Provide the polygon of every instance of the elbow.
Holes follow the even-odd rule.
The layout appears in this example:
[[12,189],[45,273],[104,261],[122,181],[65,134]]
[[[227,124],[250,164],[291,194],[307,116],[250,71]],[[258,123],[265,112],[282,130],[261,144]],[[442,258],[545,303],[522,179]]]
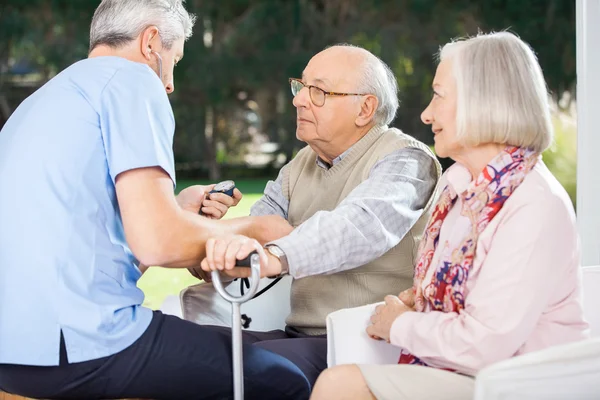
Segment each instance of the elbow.
[[168,256],[168,252],[166,251],[160,246],[141,245],[141,246],[132,247],[132,251],[134,255],[138,260],[142,264],[149,266],[168,266],[172,259]]
[[168,266],[172,260],[163,252],[158,249],[141,249],[141,250],[133,252],[135,256],[140,262],[142,264],[149,266]]
[[142,264],[149,266],[158,266],[167,267],[174,261],[178,252],[174,247],[174,242],[171,238],[158,234],[151,237],[146,236],[137,240],[132,240],[129,244],[132,252],[138,261]]

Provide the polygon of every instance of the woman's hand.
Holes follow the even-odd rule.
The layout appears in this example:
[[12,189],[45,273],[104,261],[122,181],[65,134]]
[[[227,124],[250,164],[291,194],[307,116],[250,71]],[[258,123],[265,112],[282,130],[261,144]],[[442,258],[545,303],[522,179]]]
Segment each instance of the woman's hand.
[[376,307],[375,312],[371,317],[371,325],[368,326],[366,332],[372,338],[378,340],[386,340],[389,344],[390,340],[390,333],[392,325],[397,318],[406,312],[413,311],[413,310],[401,301],[399,297],[395,296],[389,295],[385,297],[385,303]]
[[414,288],[409,288],[400,293],[399,296],[400,301],[410,308],[414,311],[415,311],[415,293],[413,289]]

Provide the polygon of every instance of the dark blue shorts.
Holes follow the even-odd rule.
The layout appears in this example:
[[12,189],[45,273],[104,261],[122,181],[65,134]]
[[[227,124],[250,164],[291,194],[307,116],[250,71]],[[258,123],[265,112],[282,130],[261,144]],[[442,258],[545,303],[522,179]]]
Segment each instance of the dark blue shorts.
[[[225,399],[233,397],[233,388],[230,335],[155,311],[147,331],[130,347],[112,356],[80,363],[69,364],[64,343],[61,337],[60,365],[51,367],[27,366],[0,364],[0,390],[28,397],[51,399],[108,399],[131,398],[166,399]],[[311,385],[299,368],[287,359],[272,352],[248,343],[243,349],[245,399],[308,399]]]

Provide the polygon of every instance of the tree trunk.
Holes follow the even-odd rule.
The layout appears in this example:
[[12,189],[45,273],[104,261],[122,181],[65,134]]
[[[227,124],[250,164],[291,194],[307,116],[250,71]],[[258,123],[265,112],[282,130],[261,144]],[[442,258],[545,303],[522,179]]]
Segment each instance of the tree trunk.
[[208,165],[209,175],[209,179],[214,182],[220,181],[221,176],[220,166],[217,161],[217,150],[216,146],[218,129],[217,124],[218,119],[215,108],[211,107],[207,107],[206,113],[205,138],[206,147],[205,152],[207,159],[206,161]]

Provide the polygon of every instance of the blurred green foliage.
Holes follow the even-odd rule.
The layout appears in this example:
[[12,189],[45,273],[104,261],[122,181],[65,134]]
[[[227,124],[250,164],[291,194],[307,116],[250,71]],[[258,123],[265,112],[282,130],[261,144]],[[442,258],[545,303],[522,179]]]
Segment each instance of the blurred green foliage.
[[544,162],[567,191],[575,207],[576,204],[577,146],[576,128],[574,120],[566,115],[556,115],[553,119],[555,134],[555,140],[551,147],[543,153],[543,160]]
[[[262,169],[249,169],[245,164],[245,155],[253,150],[257,132],[279,145],[276,153],[289,160],[302,145],[295,137],[295,112],[292,106],[287,77],[300,76],[310,58],[328,45],[345,42],[365,47],[384,60],[393,70],[399,83],[401,106],[394,125],[428,143],[432,143],[431,130],[420,122],[419,115],[430,99],[430,88],[435,70],[435,54],[441,46],[452,39],[486,31],[507,29],[518,34],[533,47],[537,54],[554,100],[562,99],[564,92],[574,93],[576,73],[575,60],[575,2],[571,0],[453,0],[187,0],[187,8],[199,17],[192,37],[186,45],[185,57],[175,71],[176,91],[171,98],[177,122],[177,129],[174,147],[179,178],[209,177],[213,180],[256,176],[275,177],[277,166],[271,163]],[[72,63],[87,56],[90,20],[100,0],[1,0],[0,5],[0,127],[23,99],[55,74]],[[556,141],[544,155],[544,160],[575,201],[576,157],[576,137],[574,124],[555,113]],[[151,269],[139,282],[148,295],[146,304],[154,308],[159,307],[166,294],[175,294],[182,288],[197,281],[186,272]],[[247,215],[251,205],[259,196],[265,183],[263,179],[237,182],[247,195],[239,206],[230,211],[231,215]],[[184,187],[194,182],[179,180],[178,187]]]
[[[395,72],[399,84],[401,105],[394,125],[427,143],[432,143],[432,131],[421,123],[419,115],[430,99],[430,87],[435,69],[435,54],[441,46],[452,39],[484,31],[508,29],[518,34],[534,48],[540,61],[553,98],[557,101],[566,92],[574,93],[575,77],[575,2],[571,0],[489,0],[483,1],[457,0],[186,0],[187,8],[198,16],[193,36],[186,45],[185,56],[175,71],[176,91],[171,97],[177,123],[174,148],[179,176],[188,178],[209,177],[213,180],[225,179],[239,172],[246,176],[271,176],[281,162],[290,159],[302,145],[295,137],[295,115],[287,78],[300,75],[311,57],[328,45],[347,42],[365,47],[383,59]],[[100,0],[3,0],[0,5],[0,126],[21,100],[60,70],[87,55],[90,20]],[[572,148],[558,128],[556,146],[545,156],[555,172],[567,186],[573,184],[569,162]],[[277,144],[263,163],[264,169],[246,168],[248,153],[265,153],[260,144],[266,141]],[[29,86],[22,84],[23,77],[13,74],[19,65],[34,71],[28,78],[36,80]]]

